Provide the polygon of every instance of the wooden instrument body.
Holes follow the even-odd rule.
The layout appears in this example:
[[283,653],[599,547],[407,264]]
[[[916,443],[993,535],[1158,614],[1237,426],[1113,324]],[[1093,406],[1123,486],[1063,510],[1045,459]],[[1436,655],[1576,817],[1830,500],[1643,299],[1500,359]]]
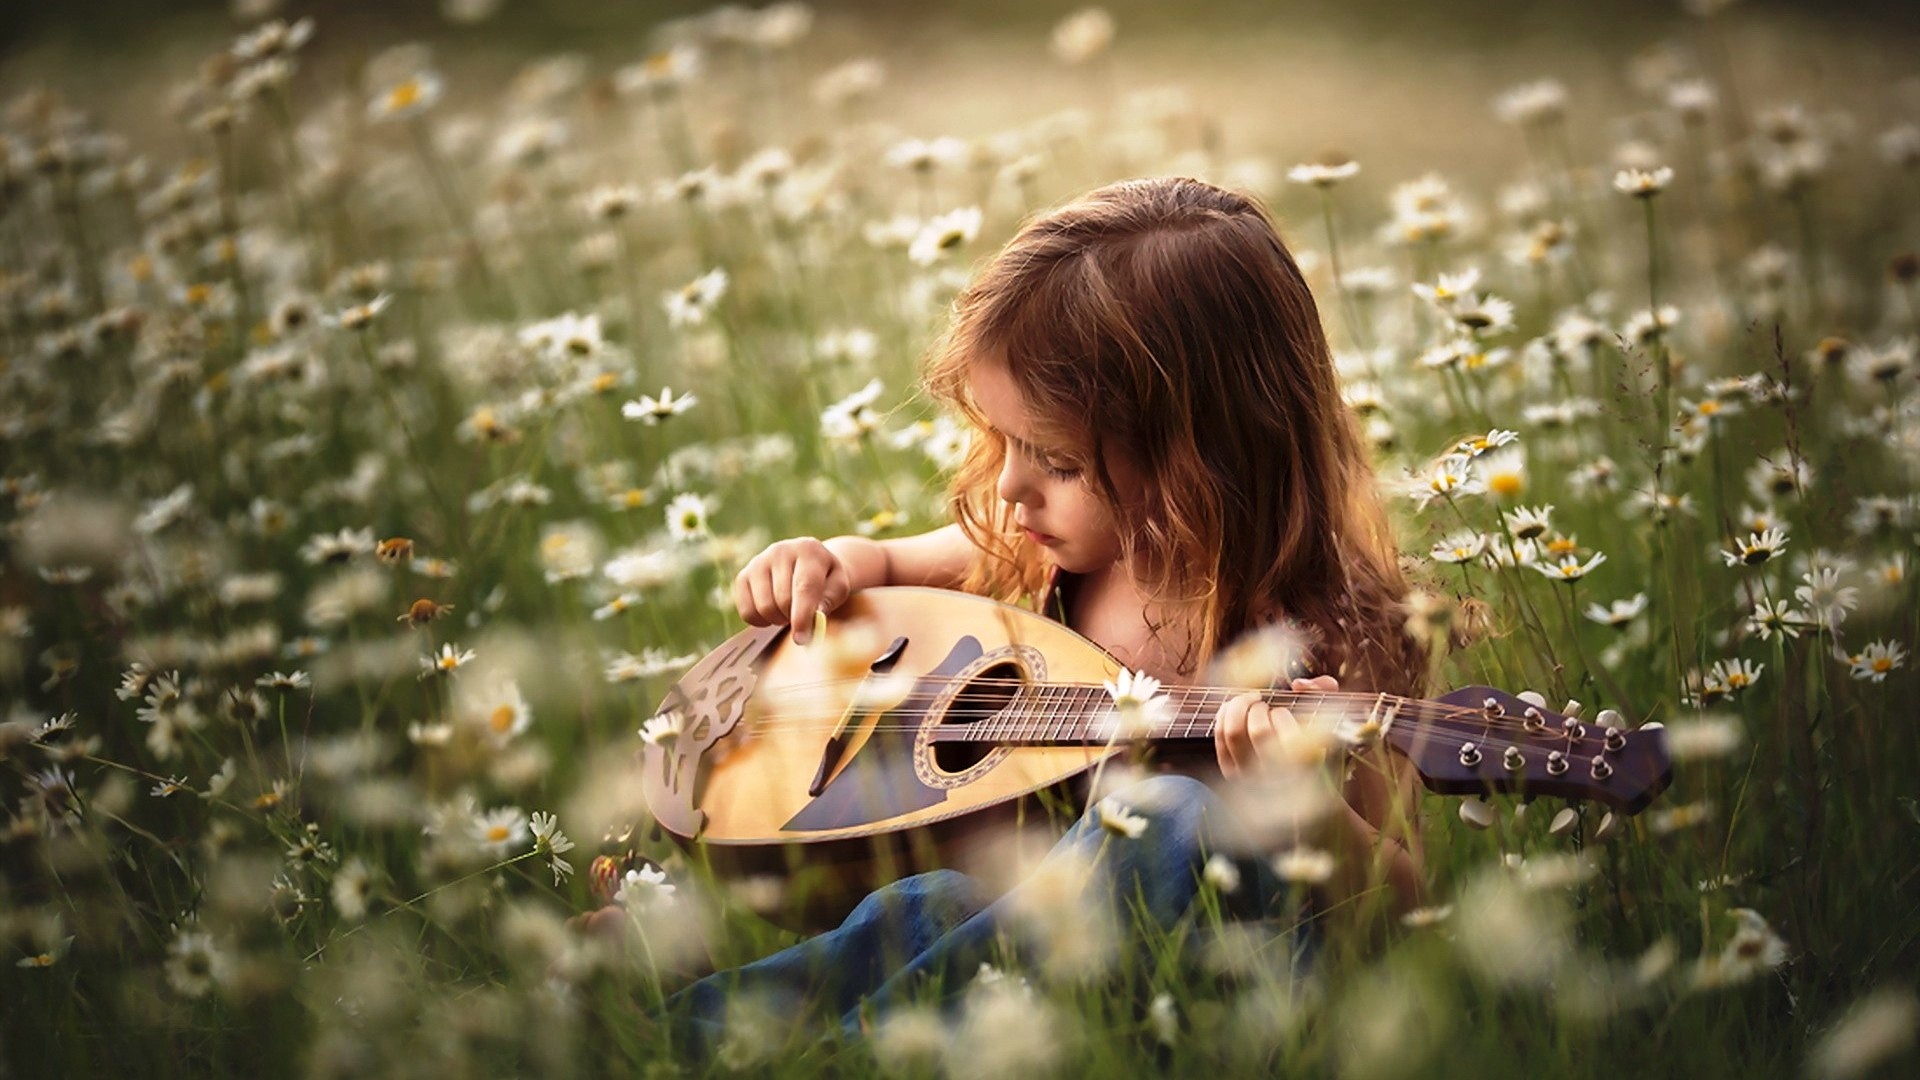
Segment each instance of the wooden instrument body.
[[[644,774],[648,801],[657,819],[672,833],[716,845],[820,844],[929,825],[1045,788],[1091,767],[1112,749],[1099,746],[997,746],[969,754],[945,751],[929,738],[940,724],[977,722],[990,715],[993,693],[975,694],[975,683],[1067,681],[1093,684],[1116,677],[1121,665],[1097,645],[1059,623],[1017,607],[946,590],[897,586],[862,590],[833,613],[824,639],[797,646],[781,627],[747,630],[703,660],[726,662],[734,645],[735,664],[755,668],[735,674],[726,693],[682,704],[685,734],[671,746],[649,746]],[[897,638],[906,639],[886,678],[867,674],[865,664],[847,665],[849,642],[867,642],[875,658]],[[818,797],[808,793],[830,739],[844,722],[843,747]],[[855,704],[854,694],[864,676],[870,684],[893,682],[897,691]],[[710,674],[696,667],[682,684],[695,684]],[[672,709],[678,685],[662,706]]]
[[[1096,644],[1061,624],[1021,608],[950,590],[897,586],[861,590],[832,613],[825,634],[802,647],[781,627],[749,628],[709,654],[662,700],[661,711],[680,710],[684,730],[678,738],[646,747],[643,772],[645,796],[656,821],[683,842],[699,841],[702,856],[721,876],[811,871],[815,880],[803,924],[825,925],[873,887],[905,874],[952,864],[968,847],[1008,828],[1057,828],[1025,796],[1049,790],[1077,803],[1074,779],[1120,748],[1097,745],[1028,746],[940,745],[930,739],[936,727],[988,720],[997,694],[1016,682],[1098,683],[1115,678],[1122,665]],[[843,742],[817,796],[809,793],[836,730]],[[867,666],[899,638],[905,641],[885,674],[869,674]],[[855,689],[890,683],[893,692],[855,702]]]
[[[1096,644],[1057,622],[1023,609],[961,592],[917,587],[879,587],[858,592],[832,614],[827,631],[805,647],[793,644],[784,626],[745,629],[704,657],[664,697],[651,723],[676,733],[648,742],[642,772],[645,798],[659,826],[696,848],[719,874],[819,871],[831,886],[806,905],[805,925],[830,919],[872,888],[900,875],[955,862],[953,845],[1027,818],[1028,795],[1061,790],[1077,809],[1076,786],[1102,758],[1126,750],[1111,743],[1110,701],[1102,688],[1122,666]],[[1504,793],[1597,800],[1628,815],[1646,807],[1671,781],[1671,762],[1657,724],[1629,731],[1604,713],[1591,724],[1496,688],[1471,685],[1430,701],[1361,692],[1264,691],[1269,703],[1308,705],[1353,748],[1382,741],[1410,760],[1429,789],[1446,794]],[[1203,773],[1213,765],[1212,730],[1217,708],[1240,690],[1230,687],[1179,687],[1169,694],[1170,708],[1145,736],[1157,753]]]

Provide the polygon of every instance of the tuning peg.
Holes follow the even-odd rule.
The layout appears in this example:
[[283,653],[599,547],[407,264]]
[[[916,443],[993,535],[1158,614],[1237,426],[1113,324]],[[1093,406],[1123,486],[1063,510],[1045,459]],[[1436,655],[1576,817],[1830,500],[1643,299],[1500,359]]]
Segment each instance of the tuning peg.
[[1623,728],[1625,724],[1624,717],[1615,709],[1603,709],[1596,715],[1596,721],[1600,726],[1610,728]]
[[1556,813],[1549,827],[1549,834],[1556,836],[1563,835],[1573,829],[1578,822],[1579,814],[1574,808],[1569,806],[1563,808]]
[[1535,690],[1525,690],[1516,695],[1517,698],[1530,704],[1542,709],[1546,708],[1546,697]]
[[1584,708],[1584,704],[1576,699],[1569,698],[1566,703],[1560,711],[1565,716],[1571,718],[1577,718]]
[[1610,811],[1603,816],[1601,821],[1591,835],[1590,839],[1595,842],[1603,842],[1611,838],[1618,827],[1618,819],[1614,813]]
[[1495,823],[1497,816],[1494,807],[1478,795],[1462,801],[1459,810],[1460,819],[1470,827],[1481,830],[1487,829]]

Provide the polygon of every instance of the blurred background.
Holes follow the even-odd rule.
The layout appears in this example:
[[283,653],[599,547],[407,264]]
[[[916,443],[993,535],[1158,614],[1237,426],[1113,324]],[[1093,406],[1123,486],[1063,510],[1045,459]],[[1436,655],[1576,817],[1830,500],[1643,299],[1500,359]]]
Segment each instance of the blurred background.
[[[1143,0],[1107,3],[1125,45],[1098,79],[1048,56],[1048,29],[1081,5],[1067,0],[928,0],[911,4],[870,1],[816,3],[814,25],[792,54],[796,75],[810,76],[852,56],[878,55],[893,68],[885,93],[891,115],[918,117],[925,135],[982,136],[1009,117],[1063,104],[1096,105],[1140,88],[1175,83],[1191,96],[1197,112],[1218,118],[1225,152],[1265,151],[1301,158],[1335,150],[1378,165],[1431,168],[1478,180],[1513,167],[1522,147],[1476,137],[1494,94],[1516,83],[1551,75],[1573,89],[1568,126],[1587,152],[1602,151],[1601,138],[1630,138],[1633,63],[1659,64],[1661,43],[1701,49],[1694,0],[1475,0],[1427,4],[1392,0],[1233,0],[1172,4]],[[518,65],[538,56],[570,52],[601,74],[655,50],[686,20],[721,6],[694,2],[603,3],[586,0],[418,0],[390,3],[252,1],[179,3],[76,0],[5,5],[0,14],[0,92],[46,84],[134,140],[166,138],[179,128],[166,114],[167,87],[191,75],[249,19],[313,15],[321,29],[302,55],[302,83],[313,91],[348,90],[355,67],[396,42],[428,44],[451,91],[505,79]],[[1920,5],[1891,1],[1746,0],[1737,20],[1715,20],[1712,49],[1744,72],[1769,72],[1766,83],[1738,87],[1761,109],[1789,96],[1814,111],[1876,85],[1920,101],[1910,61],[1920,37]]]

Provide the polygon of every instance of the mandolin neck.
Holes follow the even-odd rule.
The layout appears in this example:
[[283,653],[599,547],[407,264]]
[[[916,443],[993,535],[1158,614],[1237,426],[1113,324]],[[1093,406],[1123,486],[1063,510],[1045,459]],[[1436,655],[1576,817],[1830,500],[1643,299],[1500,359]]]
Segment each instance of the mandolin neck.
[[[1035,682],[1021,685],[1006,706],[971,723],[942,725],[933,732],[933,741],[1025,745],[1081,745],[1106,743],[1114,738],[1112,698],[1103,685]],[[1175,741],[1212,739],[1217,715],[1226,702],[1250,691],[1245,688],[1197,686],[1168,686],[1160,692],[1165,704],[1151,721],[1120,736],[1121,740]],[[1342,719],[1364,724],[1369,718],[1380,724],[1382,735],[1390,734],[1393,714],[1412,699],[1390,694],[1269,689],[1256,691],[1267,704],[1303,710],[1319,707],[1334,708]]]

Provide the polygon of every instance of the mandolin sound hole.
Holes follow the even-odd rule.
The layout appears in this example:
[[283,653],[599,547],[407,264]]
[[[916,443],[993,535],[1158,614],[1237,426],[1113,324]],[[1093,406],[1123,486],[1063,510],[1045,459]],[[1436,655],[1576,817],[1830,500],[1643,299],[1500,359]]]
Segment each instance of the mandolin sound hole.
[[[1005,662],[990,666],[978,673],[956,694],[941,720],[941,728],[967,727],[991,717],[1010,703],[1025,675],[1018,664]],[[999,745],[984,739],[979,742],[939,742],[932,745],[933,762],[942,772],[959,773],[977,764]]]

